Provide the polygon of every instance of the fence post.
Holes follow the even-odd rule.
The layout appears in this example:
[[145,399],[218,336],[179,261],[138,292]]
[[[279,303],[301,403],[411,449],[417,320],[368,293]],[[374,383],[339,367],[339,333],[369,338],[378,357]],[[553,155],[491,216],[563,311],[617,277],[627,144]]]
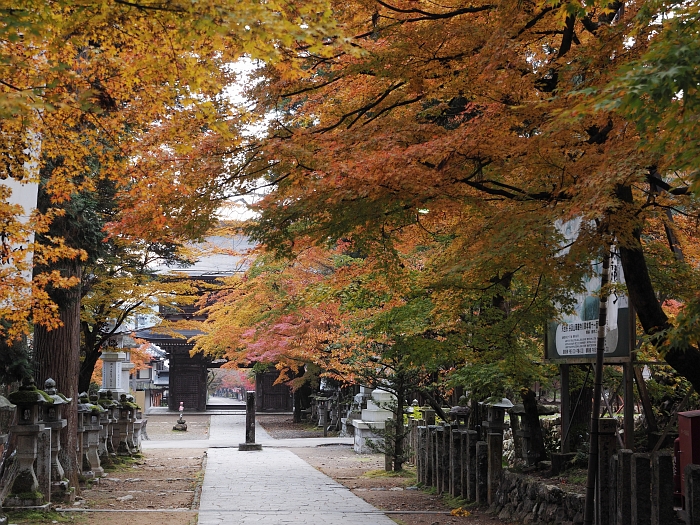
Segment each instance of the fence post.
[[597,491],[596,497],[598,501],[597,508],[598,513],[596,522],[600,524],[611,523],[610,509],[611,481],[609,474],[611,459],[616,447],[616,441],[617,423],[615,419],[609,418],[601,418],[598,422],[598,438],[599,442],[598,449],[598,482],[596,483]]
[[488,485],[487,492],[487,500],[489,505],[495,503],[498,487],[502,476],[503,448],[503,435],[499,432],[492,432],[487,435],[488,459],[488,466],[487,481]]
[[687,464],[684,471],[685,481],[685,498],[687,518],[686,525],[700,525],[700,465],[692,464]]
[[415,458],[417,477],[417,482],[425,484],[424,459],[423,461],[425,442],[426,432],[427,428],[424,426],[418,426],[416,430],[417,430]]
[[451,437],[450,450],[450,493],[452,497],[461,497],[461,450],[462,452],[461,440],[462,434],[458,428],[452,428],[450,433]]
[[651,471],[652,475],[651,484],[651,521],[652,525],[664,525],[673,523],[675,519],[674,502],[673,473],[673,453],[669,451],[663,451],[652,454],[652,460]]
[[435,486],[437,490],[437,494],[441,494],[444,490],[443,483],[443,465],[442,461],[444,453],[444,442],[443,438],[444,434],[444,427],[441,425],[436,426],[435,453]]
[[477,441],[476,446],[476,502],[481,505],[484,505],[488,503],[488,467],[489,459],[487,442],[483,441]]
[[632,514],[631,507],[632,503],[631,494],[632,477],[631,468],[633,451],[628,449],[622,449],[618,451],[617,467],[618,468],[616,494],[617,506],[617,514],[616,525],[631,525],[632,521]]
[[634,525],[651,525],[651,489],[650,485],[651,481],[650,454],[636,453],[632,455],[631,470],[632,486],[631,503],[631,520]]
[[451,453],[450,449],[451,431],[451,427],[443,422],[442,445],[442,453],[440,457],[442,472],[442,493],[449,493],[450,487],[450,459]]
[[467,430],[467,500],[473,502],[477,500],[477,461],[476,446],[478,439],[478,432],[475,430]]
[[434,424],[433,425],[428,426],[428,444],[426,457],[427,467],[427,471],[426,482],[428,486],[435,487],[437,481],[435,469],[435,452],[437,428]]

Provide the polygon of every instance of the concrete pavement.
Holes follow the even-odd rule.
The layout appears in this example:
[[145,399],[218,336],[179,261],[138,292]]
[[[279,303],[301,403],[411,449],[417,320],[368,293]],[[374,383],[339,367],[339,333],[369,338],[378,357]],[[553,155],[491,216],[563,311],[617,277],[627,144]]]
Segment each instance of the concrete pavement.
[[237,445],[245,440],[245,414],[212,415],[211,416],[210,440],[167,442],[145,441],[142,448],[208,448],[205,472],[200,501],[198,525],[250,525],[325,525],[329,523],[344,525],[395,525],[395,523],[380,511],[356,496],[349,490],[309,465],[286,448],[338,443],[351,444],[353,438],[311,438],[276,440],[256,424],[256,442],[263,444],[263,451],[240,452]]

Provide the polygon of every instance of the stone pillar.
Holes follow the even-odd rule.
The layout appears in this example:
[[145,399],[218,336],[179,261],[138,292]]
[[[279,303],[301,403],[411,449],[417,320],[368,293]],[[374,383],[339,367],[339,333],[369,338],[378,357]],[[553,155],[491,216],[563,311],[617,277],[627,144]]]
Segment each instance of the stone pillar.
[[415,466],[417,461],[416,451],[418,447],[417,436],[418,432],[419,420],[413,419],[409,419],[409,441],[408,439],[409,446],[409,450],[408,459],[409,463]]
[[632,481],[631,488],[631,520],[634,525],[651,525],[651,479],[650,456],[649,454],[636,453],[632,455],[631,470],[631,477]]
[[503,446],[503,434],[491,432],[487,436],[487,451],[488,455],[487,464],[487,501],[489,505],[495,503],[498,489],[502,476]]
[[452,428],[450,435],[450,476],[449,491],[451,496],[457,498],[461,497],[461,477],[462,447],[461,443],[462,433],[458,428]]
[[122,369],[122,365],[126,360],[126,354],[123,352],[103,352],[100,358],[103,362],[102,386],[102,390],[107,391],[111,391],[114,396],[115,393],[118,400],[120,394],[125,393],[128,389],[128,385],[124,386],[122,383],[123,378]]
[[685,481],[685,498],[687,518],[686,525],[700,525],[700,465],[692,464],[687,464],[684,471]]
[[596,494],[597,502],[596,506],[597,516],[596,523],[611,523],[612,519],[610,513],[611,487],[610,469],[611,459],[615,451],[616,445],[616,441],[617,423],[615,419],[609,418],[601,418],[598,422],[598,441],[599,445],[598,464],[598,479],[596,485]]
[[632,460],[633,450],[622,449],[617,452],[617,481],[616,492],[617,508],[616,525],[632,525],[632,493],[631,489],[632,483]]
[[444,444],[444,437],[445,431],[444,426],[440,425],[436,426],[435,453],[435,464],[436,480],[435,486],[437,490],[437,494],[442,494],[444,491],[444,471],[443,458],[445,453]]
[[50,427],[45,427],[37,433],[37,446],[36,469],[36,474],[39,487],[38,491],[44,495],[44,499],[48,502],[52,500],[52,475],[54,470],[52,460],[53,453],[52,448],[52,431]]
[[477,500],[477,458],[476,445],[478,441],[478,432],[475,430],[468,430],[467,435],[467,501],[473,502]]
[[78,458],[82,475],[88,479],[92,479],[94,476],[94,472],[92,472],[90,464],[86,456],[87,446],[87,438],[85,428],[86,414],[89,414],[90,410],[88,406],[84,401],[86,401],[86,397],[84,393],[80,397],[77,406],[77,410],[78,414],[77,419],[77,430]]
[[256,408],[256,396],[255,391],[248,391],[246,395],[246,418],[245,443],[239,443],[239,451],[262,450],[262,445],[255,443],[255,430]]
[[429,428],[430,435],[429,438],[429,467],[430,475],[428,479],[429,481],[429,486],[436,487],[437,489],[437,467],[436,460],[437,438],[437,426],[432,424]]
[[440,458],[442,471],[442,493],[449,493],[450,487],[450,451],[451,427],[449,424],[443,423],[443,430],[442,437],[443,441],[442,448],[442,453]]
[[674,508],[673,466],[673,453],[669,451],[655,452],[652,456],[651,475],[651,525],[664,525],[673,523],[675,519],[676,515]]
[[425,470],[425,462],[424,458],[425,454],[425,449],[427,438],[427,427],[422,425],[417,427],[416,457],[416,464],[417,482],[425,484],[426,475]]
[[480,505],[486,505],[488,502],[488,469],[489,465],[488,444],[484,441],[478,441],[476,445],[476,502]]

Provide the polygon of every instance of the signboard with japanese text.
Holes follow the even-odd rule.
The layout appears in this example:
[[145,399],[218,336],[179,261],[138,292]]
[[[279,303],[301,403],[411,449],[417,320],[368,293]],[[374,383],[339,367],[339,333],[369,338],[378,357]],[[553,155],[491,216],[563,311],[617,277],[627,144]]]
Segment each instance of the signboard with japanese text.
[[[592,362],[595,358],[598,334],[599,302],[602,262],[593,260],[591,276],[584,282],[585,291],[577,295],[573,312],[562,315],[561,319],[549,322],[545,337],[545,359],[554,362],[579,363]],[[607,306],[607,322],[605,330],[605,345],[604,356],[606,362],[623,362],[629,360],[632,331],[632,327],[628,297],[618,292],[609,294]],[[610,281],[613,291],[625,283],[619,254],[613,250],[610,265]],[[570,221],[559,226],[568,240],[574,240],[578,231],[578,224],[574,221]]]

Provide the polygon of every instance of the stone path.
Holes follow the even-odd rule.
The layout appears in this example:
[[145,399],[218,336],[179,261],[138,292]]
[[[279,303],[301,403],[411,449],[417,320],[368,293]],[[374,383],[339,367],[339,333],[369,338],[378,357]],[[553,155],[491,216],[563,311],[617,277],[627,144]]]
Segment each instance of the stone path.
[[[349,490],[309,465],[284,447],[292,446],[313,446],[323,443],[347,442],[347,439],[330,438],[274,440],[260,426],[256,426],[256,442],[263,444],[263,451],[238,451],[238,443],[245,441],[245,415],[232,415],[215,415],[211,416],[210,439],[195,442],[209,447],[200,502],[198,525],[249,525],[326,525],[330,523],[342,525],[395,525],[395,523],[380,511],[355,495]],[[144,442],[144,448],[160,448],[165,442]],[[177,447],[189,442],[178,442]]]

